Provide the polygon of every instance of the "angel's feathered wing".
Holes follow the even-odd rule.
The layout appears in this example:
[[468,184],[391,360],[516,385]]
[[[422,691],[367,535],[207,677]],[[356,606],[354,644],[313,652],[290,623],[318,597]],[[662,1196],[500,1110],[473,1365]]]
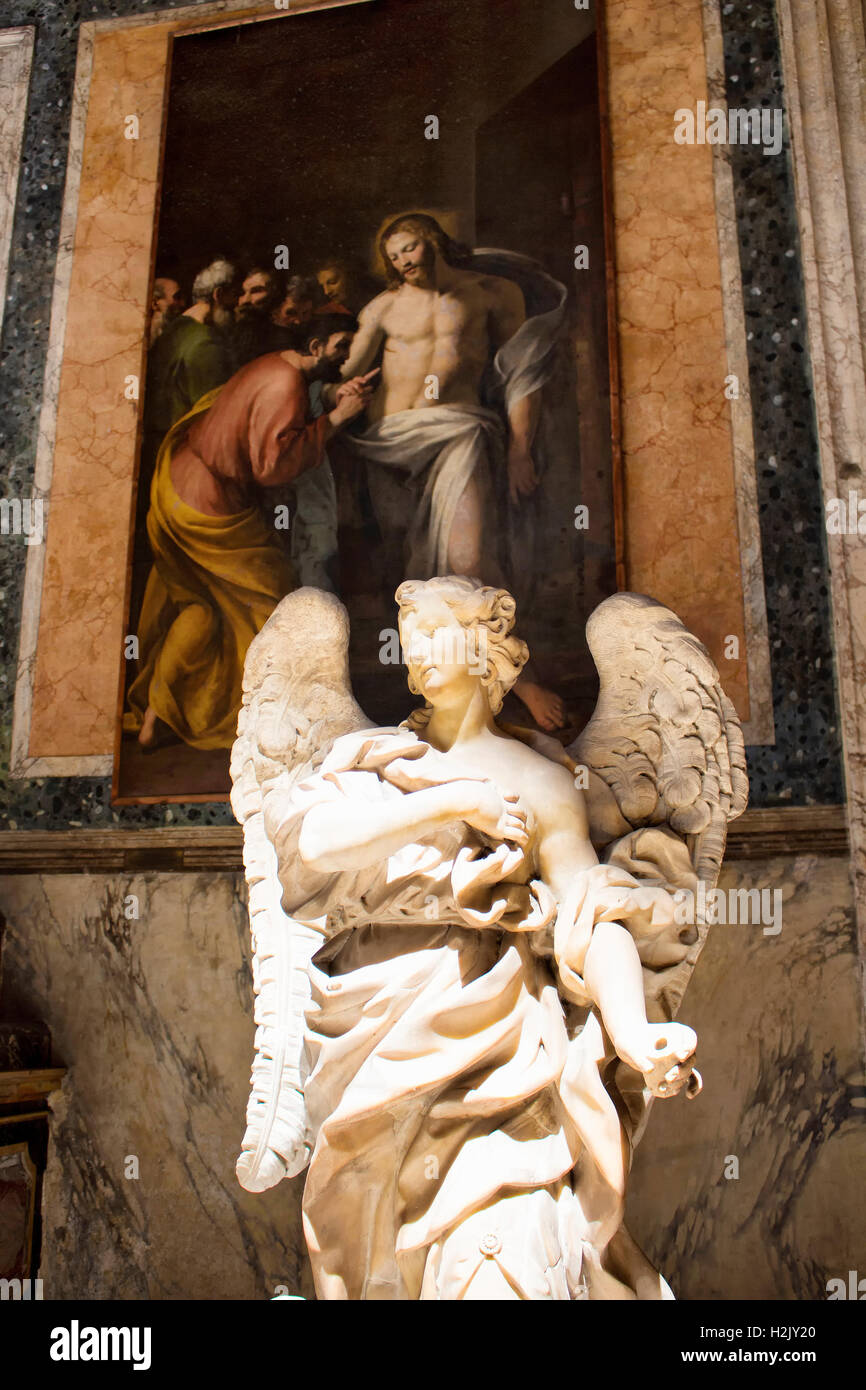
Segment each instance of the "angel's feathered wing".
[[244,831],[244,853],[252,943],[256,1033],[246,1131],[236,1171],[242,1187],[259,1192],[304,1169],[311,1149],[304,1106],[304,1011],[309,998],[308,964],[323,940],[318,932],[283,912],[276,852],[266,832],[267,805],[285,796],[294,784],[317,769],[337,737],[371,725],[352,696],[348,667],[348,615],[334,595],[304,587],[283,599],[250,646],[245,662],[242,705],[231,760],[233,810]]
[[[709,889],[716,885],[724,852],[728,823],[745,809],[748,789],[743,738],[738,716],[721,685],[719,674],[707,651],[673,612],[643,594],[619,593],[599,604],[587,623],[587,641],[599,673],[600,693],[593,717],[568,751],[576,763],[587,766],[596,779],[587,790],[591,836],[606,859],[635,831],[647,826],[663,831],[672,847],[671,832],[687,848],[692,873],[678,874],[675,854],[663,856],[675,888],[694,889],[698,879]],[[698,922],[686,958],[657,977],[653,991],[664,1015],[673,1017],[706,937],[707,925]],[[641,840],[632,835],[628,848],[634,859],[642,858]],[[644,835],[646,849],[653,837]]]

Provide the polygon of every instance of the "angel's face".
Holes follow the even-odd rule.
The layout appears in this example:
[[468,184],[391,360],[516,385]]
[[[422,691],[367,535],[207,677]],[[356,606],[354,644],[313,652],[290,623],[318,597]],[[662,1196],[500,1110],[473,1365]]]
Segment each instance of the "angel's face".
[[477,633],[461,624],[450,607],[434,593],[422,593],[417,596],[413,609],[401,615],[400,634],[411,683],[425,699],[435,706],[450,705],[474,693],[486,664],[479,659]]

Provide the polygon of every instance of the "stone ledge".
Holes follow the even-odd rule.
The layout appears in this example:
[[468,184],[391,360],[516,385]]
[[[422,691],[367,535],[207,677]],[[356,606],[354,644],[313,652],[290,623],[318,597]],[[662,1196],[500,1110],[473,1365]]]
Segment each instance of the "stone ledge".
[[56,1068],[0,1072],[0,1105],[17,1104],[37,1101],[42,1103],[54,1092],[59,1091],[63,1078],[66,1074],[66,1068]]
[[[243,871],[243,843],[241,827],[180,827],[128,830],[0,831],[0,874],[79,873],[139,873],[147,871]],[[803,854],[842,855],[849,853],[845,806],[762,808],[748,810],[730,827],[726,855],[729,860]]]

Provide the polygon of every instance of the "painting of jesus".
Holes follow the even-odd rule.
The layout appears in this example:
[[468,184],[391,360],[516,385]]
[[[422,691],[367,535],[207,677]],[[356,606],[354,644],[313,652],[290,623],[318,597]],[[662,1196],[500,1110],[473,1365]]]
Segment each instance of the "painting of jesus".
[[115,802],[224,798],[246,648],[284,595],[305,584],[337,592],[351,614],[353,686],[373,718],[396,724],[407,714],[393,596],[402,580],[453,573],[507,586],[517,599],[519,627],[535,658],[510,693],[508,713],[515,721],[568,740],[593,706],[594,684],[582,639],[586,615],[617,586],[618,497],[606,160],[596,21],[588,12],[566,11],[538,27],[530,0],[485,0],[468,11],[455,0],[413,0],[413,29],[426,40],[406,46],[405,3],[375,0],[251,24],[228,24],[174,36],[154,265],[135,515],[130,540],[127,630],[135,640],[122,687]]

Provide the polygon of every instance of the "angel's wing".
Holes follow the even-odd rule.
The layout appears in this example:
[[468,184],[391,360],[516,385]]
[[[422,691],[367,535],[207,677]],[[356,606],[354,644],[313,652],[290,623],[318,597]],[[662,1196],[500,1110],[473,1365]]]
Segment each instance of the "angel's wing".
[[[643,827],[662,828],[671,846],[670,831],[686,846],[693,873],[677,879],[675,854],[664,856],[674,888],[694,888],[698,879],[709,889],[715,887],[724,853],[728,823],[745,810],[748,788],[741,723],[706,649],[673,612],[647,596],[621,592],[601,602],[589,619],[586,637],[600,677],[600,695],[591,720],[568,751],[576,762],[589,768],[588,810],[593,841],[600,847],[618,840]],[[659,973],[651,988],[664,1015],[673,1016],[706,936],[706,925],[698,923],[687,955],[677,966]]]
[[285,796],[296,782],[316,770],[338,736],[371,726],[352,695],[348,669],[348,615],[334,595],[304,587],[283,599],[251,644],[245,662],[242,704],[231,762],[233,812],[244,828],[244,850],[252,941],[256,1034],[246,1132],[236,1170],[241,1186],[259,1192],[305,1168],[311,1146],[304,1106],[304,1012],[309,996],[308,964],[323,939],[317,932],[283,912],[276,853],[265,828],[268,803]]
[[592,718],[568,752],[600,777],[612,793],[622,817],[631,828],[666,824],[687,843],[696,876],[714,886],[723,856],[728,822],[745,810],[748,788],[743,739],[739,719],[721,684],[719,675],[704,645],[690,633],[674,613],[647,596],[621,592],[600,603],[587,623],[587,640],[600,677],[600,694]]

